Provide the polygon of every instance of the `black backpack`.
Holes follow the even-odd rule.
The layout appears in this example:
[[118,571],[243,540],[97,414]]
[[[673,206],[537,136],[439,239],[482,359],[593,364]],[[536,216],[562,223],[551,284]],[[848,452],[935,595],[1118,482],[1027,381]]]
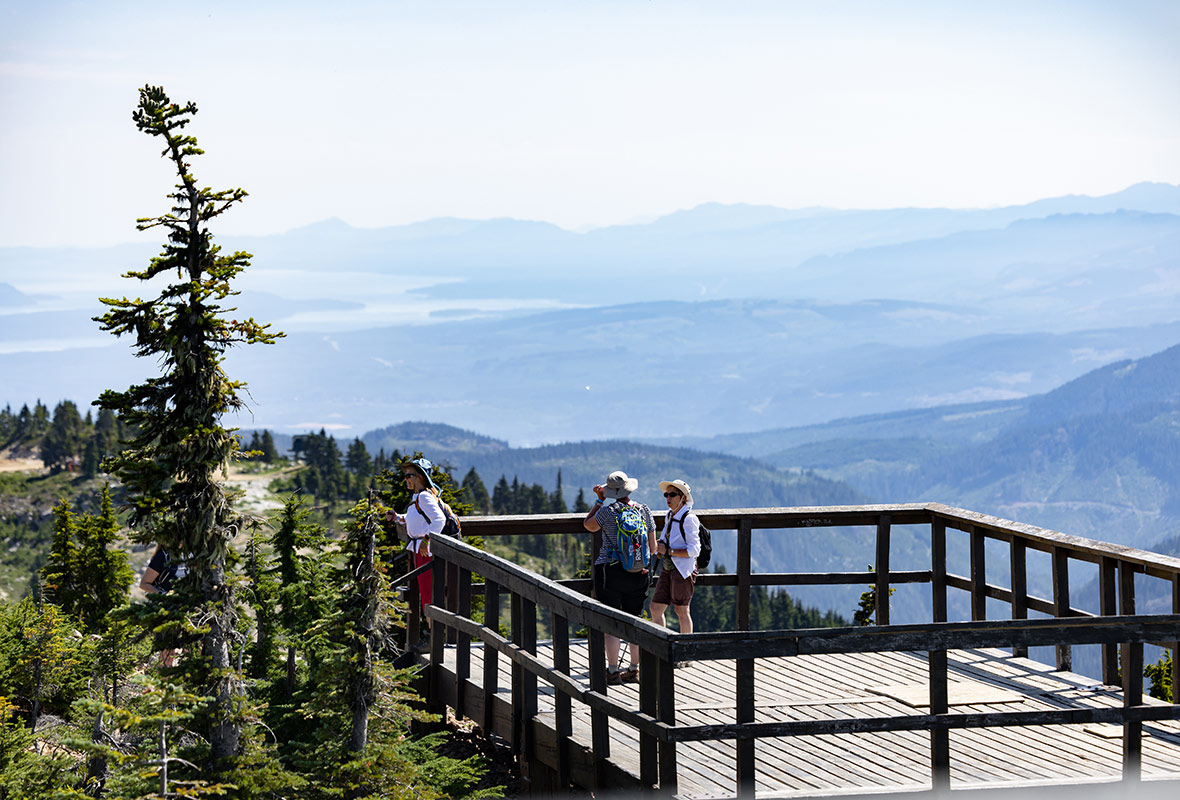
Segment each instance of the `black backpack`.
[[[696,559],[696,566],[699,571],[705,570],[710,564],[712,548],[711,543],[711,532],[700,522],[698,517],[700,548],[700,552]],[[686,538],[684,531],[684,517],[677,520],[681,528],[682,538]]]
[[[448,504],[443,501],[439,497],[438,502],[444,514],[444,523],[439,535],[442,535],[457,539],[461,538],[461,525],[458,518]],[[414,505],[417,511],[429,524],[431,520],[421,507],[415,498]]]

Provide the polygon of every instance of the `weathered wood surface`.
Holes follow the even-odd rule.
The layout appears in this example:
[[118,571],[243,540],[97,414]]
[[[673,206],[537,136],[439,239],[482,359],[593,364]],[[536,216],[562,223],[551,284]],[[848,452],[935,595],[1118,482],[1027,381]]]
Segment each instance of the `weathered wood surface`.
[[[845,724],[872,717],[925,715],[928,711],[870,691],[880,685],[928,682],[928,657],[923,653],[882,652],[821,654],[757,659],[753,670],[754,723],[767,725],[838,720]],[[753,787],[758,796],[802,796],[844,792],[911,791],[931,787],[930,731],[907,730],[805,735],[755,740]],[[1098,725],[1071,724],[1021,728],[945,729],[950,786],[1117,780],[1123,771],[1122,740],[1097,734]],[[993,649],[947,652],[947,680],[952,687],[977,682],[1021,693],[1022,701],[950,707],[946,717],[983,718],[1014,712],[1030,715],[1072,709],[1079,715],[1119,710],[1124,701],[1118,687],[1097,685],[1093,680]],[[675,671],[677,724],[725,727],[748,713],[735,704],[750,702],[737,689],[740,661],[699,662]],[[584,786],[610,773],[637,781],[641,772],[639,731],[618,721],[609,721],[610,766],[594,763],[591,714],[575,701],[569,723],[573,741],[563,770]],[[677,796],[691,798],[738,797],[739,741],[707,740],[678,743],[675,764]],[[483,674],[483,645],[471,644],[466,706],[478,721],[493,719],[497,734],[512,742],[517,738],[507,706],[512,687],[511,660],[499,658],[498,690],[492,697],[503,709],[486,715],[480,678]],[[1141,758],[1144,779],[1180,779],[1180,721],[1144,721]],[[537,687],[536,756],[557,769],[556,707],[554,688],[542,682]],[[574,639],[568,645],[569,678],[585,693],[591,693],[587,641]],[[605,687],[610,701],[640,711],[638,684]],[[457,649],[448,645],[441,684],[453,686]],[[535,659],[544,664],[553,664],[553,642],[538,642]],[[443,693],[454,707],[453,689]]]

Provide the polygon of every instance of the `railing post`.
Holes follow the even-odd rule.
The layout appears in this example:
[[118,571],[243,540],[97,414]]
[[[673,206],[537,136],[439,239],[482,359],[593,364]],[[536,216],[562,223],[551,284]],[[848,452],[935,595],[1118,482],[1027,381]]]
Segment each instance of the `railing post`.
[[[658,711],[658,683],[660,678],[659,669],[660,658],[645,648],[639,650],[639,692],[640,696],[639,709],[643,713],[656,718]],[[659,766],[656,737],[640,730],[639,734],[640,756],[640,778],[645,790],[655,786],[658,780]]]
[[[1052,571],[1054,606],[1054,616],[1059,619],[1070,616],[1069,563],[1068,551],[1063,548],[1054,546],[1052,550]],[[1068,645],[1056,645],[1056,659],[1057,669],[1061,671],[1072,671],[1072,647]]]
[[[458,611],[458,595],[459,569],[457,564],[447,562],[446,569],[446,584],[445,588],[446,602],[446,609],[454,613]],[[452,629],[448,629],[447,636],[447,643],[453,644],[457,643],[458,637],[458,632]]]
[[737,534],[737,562],[736,629],[740,631],[748,631],[750,627],[750,587],[752,532],[752,521],[748,519],[742,519],[739,523]]
[[[1099,616],[1113,616],[1118,613],[1117,592],[1117,562],[1113,557],[1105,556],[1100,558],[1099,569]],[[1115,685],[1120,684],[1118,644],[1102,644],[1101,648],[1102,658],[1102,679],[1104,684]]]
[[[443,623],[433,621],[430,628],[430,675],[428,680],[429,692],[427,699],[427,710],[432,713],[441,715],[445,713],[445,703],[442,697],[441,684],[444,660],[444,653],[447,628]],[[436,557],[431,560],[432,580],[432,605],[440,608],[444,607],[445,597],[444,577],[447,561]]]
[[[600,792],[608,788],[606,764],[610,754],[609,729],[609,720],[605,712],[597,709],[591,709],[591,741],[595,767],[596,790]],[[604,633],[591,627],[589,631],[588,650],[591,691],[603,695],[607,695],[607,671]]]
[[[1124,708],[1142,705],[1143,663],[1143,644],[1139,642],[1121,644],[1123,702]],[[1142,721],[1123,720],[1123,780],[1128,781],[1138,781],[1141,777],[1142,745]],[[1136,611],[1134,565],[1127,562],[1119,562],[1119,610],[1121,615],[1134,615]]]
[[[523,741],[521,752],[522,775],[531,781],[533,771],[532,766],[536,758],[536,742],[534,722],[538,709],[538,680],[536,674],[521,667],[522,708],[521,713]],[[535,656],[537,651],[537,609],[534,601],[522,597],[520,603],[521,610],[520,631],[520,646],[529,654]]]
[[[408,605],[407,636],[406,646],[407,650],[417,647],[421,639],[423,621],[421,614],[421,601],[417,576],[410,579],[406,588],[405,597]],[[415,568],[413,558],[407,558],[407,572]]]
[[947,589],[946,580],[947,570],[946,547],[946,521],[935,516],[931,523],[931,549],[933,622],[947,622]]
[[[1125,709],[1142,705],[1143,671],[1143,644],[1139,642],[1122,644],[1123,684],[1123,705]],[[1123,720],[1123,780],[1128,781],[1140,781],[1142,774],[1142,721]]]
[[891,516],[882,514],[878,522],[876,540],[876,604],[875,621],[877,625],[890,625],[890,593],[889,589],[891,522]]
[[[470,676],[470,664],[471,638],[466,634],[458,633],[456,640],[455,679],[456,688],[455,715],[460,718],[467,715],[466,685]],[[471,588],[472,574],[470,570],[464,568],[458,570],[457,603],[457,613],[466,618],[471,617]]]
[[[949,710],[948,679],[948,661],[947,650],[929,651],[928,658],[930,715],[946,715]],[[932,788],[936,793],[950,790],[950,763],[949,730],[945,728],[935,728],[930,731],[931,741],[930,757],[931,761]]]
[[[675,671],[673,662],[660,660],[659,665],[659,679],[658,716],[661,721],[669,726],[675,726]],[[659,779],[661,794],[667,797],[673,797],[678,789],[676,743],[671,741],[661,741],[659,747]]]
[[[483,649],[483,729],[485,736],[495,733],[495,700],[498,690],[498,650],[486,645]],[[499,632],[500,588],[498,584],[485,578],[484,626],[494,632]]]
[[[752,723],[755,719],[755,659],[743,658],[736,661],[736,723]],[[738,738],[736,742],[737,797],[753,799],[755,795],[755,738]]]
[[[1011,606],[1012,619],[1028,619],[1027,560],[1027,549],[1026,542],[1014,533],[1010,548],[1010,569],[1012,601]],[[1012,648],[1013,657],[1028,657],[1028,646],[1017,645]]]
[[971,592],[971,615],[972,621],[983,621],[987,619],[986,610],[986,577],[985,538],[983,534],[976,526],[972,525],[969,529],[970,548]]
[[[554,696],[555,703],[556,767],[559,790],[563,790],[571,784],[570,765],[570,738],[572,734],[572,702],[570,696],[558,689]],[[553,656],[555,670],[568,676],[570,672],[569,625],[567,618],[554,612],[552,616]]]
[[[510,665],[511,685],[511,735],[510,740],[513,754],[522,761],[524,739],[522,735],[524,724],[524,668],[514,660]],[[513,590],[510,594],[510,637],[512,642],[520,647],[523,643],[522,614],[522,597]]]
[[[1180,641],[1175,641],[1172,647],[1172,698],[1173,704],[1180,704]],[[1175,574],[1172,580],[1172,613],[1180,615],[1180,574]]]

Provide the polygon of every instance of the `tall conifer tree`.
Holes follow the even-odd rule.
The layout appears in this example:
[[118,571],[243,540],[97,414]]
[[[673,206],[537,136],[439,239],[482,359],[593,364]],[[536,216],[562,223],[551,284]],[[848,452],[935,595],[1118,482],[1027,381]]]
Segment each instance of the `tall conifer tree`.
[[230,379],[222,367],[226,350],[237,344],[272,343],[278,335],[251,319],[229,319],[225,301],[237,293],[230,283],[249,263],[250,254],[240,251],[225,256],[213,242],[208,224],[247,196],[241,188],[218,191],[198,187],[190,162],[202,153],[195,138],[182,132],[198,109],[194,103],[174,104],[160,87],[145,86],[132,117],[139,130],[160,140],[178,176],[171,212],[137,221],[139,230],[164,228],[169,240],[147,268],[126,273],[126,277],[146,281],[172,274],[175,278],[153,299],[102,299],[109,310],[98,320],[105,331],[136,337],[136,355],[160,362],[163,373],[121,392],[106,390],[97,403],[115,412],[135,431],[125,450],[109,459],[107,467],[122,480],[133,512],[131,522],[140,541],[157,541],[170,553],[187,561],[195,605],[190,611],[202,629],[201,656],[194,678],[206,683],[198,689],[215,697],[207,733],[214,770],[223,770],[240,749],[243,685],[231,659],[231,644],[239,611],[233,581],[229,573],[231,539],[241,523],[226,488],[218,479],[239,450],[234,430],[221,425],[223,415],[242,406],[242,382]]

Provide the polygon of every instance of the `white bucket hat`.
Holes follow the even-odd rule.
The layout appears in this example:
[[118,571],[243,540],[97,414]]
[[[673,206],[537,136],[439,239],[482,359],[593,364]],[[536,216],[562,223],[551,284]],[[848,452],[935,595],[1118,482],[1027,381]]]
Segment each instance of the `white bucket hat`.
[[670,490],[668,489],[675,489],[685,496],[685,505],[691,505],[693,502],[691,494],[691,487],[683,480],[678,479],[671,481],[662,481],[658,484],[662,493]]
[[617,499],[629,496],[638,486],[638,480],[633,478],[628,477],[626,473],[622,471],[613,471],[608,477],[603,489],[603,493],[606,497]]

